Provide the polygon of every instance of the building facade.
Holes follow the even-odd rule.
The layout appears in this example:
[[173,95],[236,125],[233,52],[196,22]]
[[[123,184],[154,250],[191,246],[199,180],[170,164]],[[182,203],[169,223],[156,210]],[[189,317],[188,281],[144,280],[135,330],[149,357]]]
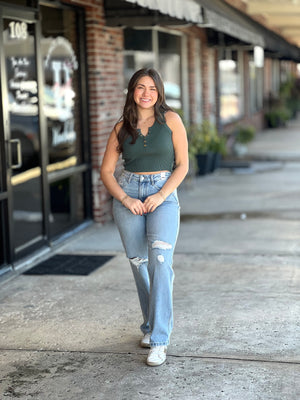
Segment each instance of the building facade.
[[12,0],[0,2],[1,121],[0,144],[0,277],[17,274],[42,254],[50,251],[55,244],[94,221],[103,223],[111,219],[111,199],[100,180],[100,167],[108,136],[121,115],[128,80],[136,69],[147,66],[156,68],[162,73],[168,104],[181,112],[186,123],[199,123],[206,118],[216,125],[221,134],[238,122],[250,123],[261,129],[264,125],[264,100],[271,94],[278,94],[280,83],[291,74],[295,74],[300,57],[299,49],[265,28],[242,12],[222,1],[194,0],[166,0],[159,2],[152,0],[69,0],[62,1]]

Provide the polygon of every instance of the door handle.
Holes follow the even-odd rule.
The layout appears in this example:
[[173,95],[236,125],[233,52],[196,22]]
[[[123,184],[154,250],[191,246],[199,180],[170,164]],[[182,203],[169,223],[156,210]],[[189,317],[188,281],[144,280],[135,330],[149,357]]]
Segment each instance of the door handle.
[[11,167],[13,169],[17,169],[21,167],[22,165],[22,158],[21,147],[21,143],[20,139],[11,139],[10,141],[11,145],[15,144],[17,149],[17,162],[16,164],[12,164]]

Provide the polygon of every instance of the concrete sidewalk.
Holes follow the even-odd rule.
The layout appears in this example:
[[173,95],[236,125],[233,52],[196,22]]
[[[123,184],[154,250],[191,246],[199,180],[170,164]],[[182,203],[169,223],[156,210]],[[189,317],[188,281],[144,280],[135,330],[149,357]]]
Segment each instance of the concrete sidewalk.
[[274,129],[267,129],[257,134],[255,140],[249,144],[249,156],[253,159],[267,161],[265,160],[286,161],[300,161],[300,114],[298,118],[293,120],[289,121],[286,127],[281,127]]
[[[271,158],[274,162],[256,161],[248,170],[219,170],[214,173],[183,184],[179,191],[182,213],[181,229],[174,261],[175,278],[174,287],[174,307],[175,325],[166,363],[157,369],[145,366],[147,350],[139,348],[141,315],[133,279],[114,224],[103,226],[95,224],[66,243],[57,252],[65,254],[113,254],[114,258],[89,276],[34,276],[22,275],[0,287],[0,398],[84,400],[132,400],[141,399],[182,400],[300,400],[300,300],[299,296],[300,236],[299,222],[300,212],[300,147],[291,145],[287,138],[300,139],[300,123],[297,128],[275,132],[277,144],[281,139],[281,152]],[[270,136],[261,133],[250,148],[257,147],[262,155],[275,146]],[[261,159],[257,149],[257,157],[252,152],[253,159]]]

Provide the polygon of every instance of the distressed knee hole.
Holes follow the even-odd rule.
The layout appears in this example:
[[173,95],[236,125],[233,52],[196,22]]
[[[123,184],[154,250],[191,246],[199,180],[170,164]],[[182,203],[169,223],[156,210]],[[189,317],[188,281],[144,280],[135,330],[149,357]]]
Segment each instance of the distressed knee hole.
[[[170,250],[172,249],[172,245],[166,242],[158,240],[157,240],[152,243],[152,249],[166,250]],[[164,263],[165,259],[164,255],[160,254],[157,257],[158,262],[160,263]]]
[[153,242],[152,247],[154,249],[168,250],[172,249],[172,245],[166,242],[157,240]]
[[165,262],[163,261],[165,260],[163,255],[159,254],[157,257],[157,260],[161,263]]
[[138,270],[142,264],[148,261],[149,260],[144,258],[138,257],[134,257],[129,259],[132,265],[136,267]]

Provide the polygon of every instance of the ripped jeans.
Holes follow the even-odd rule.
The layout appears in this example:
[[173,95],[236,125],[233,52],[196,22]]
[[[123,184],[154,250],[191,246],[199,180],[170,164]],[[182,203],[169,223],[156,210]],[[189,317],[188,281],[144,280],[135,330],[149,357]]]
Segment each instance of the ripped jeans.
[[[115,222],[119,230],[121,238],[126,254],[129,259],[135,280],[144,322],[140,327],[144,334],[151,332],[150,346],[168,345],[173,325],[173,288],[174,272],[172,267],[174,250],[179,230],[179,206],[176,189],[166,199],[154,212],[142,215],[135,215],[117,200],[113,199],[113,213]],[[169,171],[156,174],[140,175],[124,171],[118,180],[125,193],[134,198],[139,198],[142,202],[150,195],[154,194],[160,190],[171,174]]]

